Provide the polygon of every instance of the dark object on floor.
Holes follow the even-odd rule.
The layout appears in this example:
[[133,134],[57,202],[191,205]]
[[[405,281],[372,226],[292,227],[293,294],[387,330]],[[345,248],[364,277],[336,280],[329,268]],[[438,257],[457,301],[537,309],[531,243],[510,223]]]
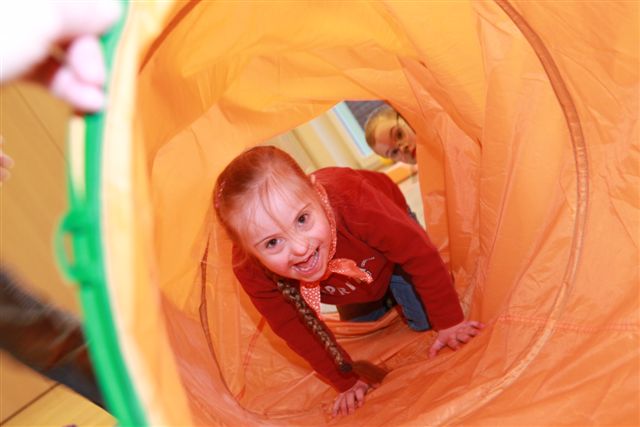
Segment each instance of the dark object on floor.
[[80,321],[73,315],[44,302],[28,292],[26,287],[22,286],[15,276],[0,266],[0,349],[9,353],[17,360],[45,376],[70,388],[103,408],[104,404],[87,352],[87,348]]

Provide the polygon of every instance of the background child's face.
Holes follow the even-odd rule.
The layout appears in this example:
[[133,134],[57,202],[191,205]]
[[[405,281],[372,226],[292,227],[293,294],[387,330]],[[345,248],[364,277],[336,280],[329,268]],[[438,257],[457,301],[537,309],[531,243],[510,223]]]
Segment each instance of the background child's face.
[[375,143],[373,149],[378,155],[397,161],[412,164],[416,164],[416,136],[413,130],[398,113],[394,118],[381,118],[376,127],[375,132]]
[[279,191],[272,191],[265,204],[262,200],[255,200],[252,219],[246,225],[244,238],[246,247],[267,269],[283,277],[310,282],[320,280],[326,271],[331,241],[330,227],[326,214],[315,197],[305,194],[300,197],[288,197]]

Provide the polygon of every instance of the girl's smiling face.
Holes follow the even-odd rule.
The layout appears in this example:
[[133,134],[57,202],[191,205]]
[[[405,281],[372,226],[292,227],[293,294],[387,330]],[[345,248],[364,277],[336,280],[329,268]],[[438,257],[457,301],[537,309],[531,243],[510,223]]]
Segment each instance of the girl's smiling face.
[[416,164],[416,134],[404,119],[400,115],[396,113],[395,118],[381,117],[375,129],[375,143],[372,148],[377,154],[395,161],[402,162],[409,164]]
[[[328,219],[316,195],[308,192],[286,192],[271,185],[262,198],[256,192],[252,206],[252,214],[248,217],[242,232],[245,248],[253,255],[268,269],[279,276],[308,282],[319,281],[324,275],[327,267],[332,236]],[[310,192],[314,192],[313,188],[309,188]]]

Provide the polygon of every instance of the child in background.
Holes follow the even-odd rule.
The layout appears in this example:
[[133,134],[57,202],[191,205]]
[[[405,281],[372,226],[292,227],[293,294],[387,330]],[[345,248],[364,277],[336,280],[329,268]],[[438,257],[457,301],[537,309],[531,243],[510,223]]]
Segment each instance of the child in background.
[[334,403],[333,415],[348,415],[363,404],[365,395],[375,384],[361,376],[350,359],[321,320],[320,302],[337,305],[365,303],[379,300],[388,292],[390,281],[404,279],[404,287],[412,290],[398,300],[410,325],[421,331],[428,327],[420,318],[413,318],[417,309],[426,320],[425,307],[430,325],[437,331],[437,338],[430,350],[431,357],[446,346],[456,349],[476,336],[483,325],[475,321],[465,321],[451,278],[438,253],[419,224],[409,216],[406,202],[398,187],[384,174],[346,168],[324,168],[308,176],[288,154],[274,147],[261,146],[246,151],[231,162],[219,176],[214,191],[214,204],[218,218],[234,243],[233,258],[234,272],[255,306],[277,334],[340,392]]
[[391,159],[395,161],[411,164],[416,164],[416,135],[414,131],[404,119],[397,111],[387,104],[383,104],[370,113],[365,124],[365,137],[368,144],[374,152],[383,157]]

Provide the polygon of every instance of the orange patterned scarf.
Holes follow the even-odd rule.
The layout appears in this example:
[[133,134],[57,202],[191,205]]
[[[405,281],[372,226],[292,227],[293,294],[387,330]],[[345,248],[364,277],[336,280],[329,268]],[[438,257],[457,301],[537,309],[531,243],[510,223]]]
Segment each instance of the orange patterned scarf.
[[326,215],[330,226],[331,234],[331,240],[328,257],[329,260],[326,273],[319,281],[311,282],[300,281],[300,291],[305,301],[316,313],[320,317],[321,302],[320,289],[320,281],[327,279],[332,273],[340,274],[357,280],[361,282],[371,283],[373,279],[369,273],[359,268],[354,260],[343,258],[333,258],[336,251],[337,234],[335,217],[324,187],[318,183],[314,183],[314,186]]

